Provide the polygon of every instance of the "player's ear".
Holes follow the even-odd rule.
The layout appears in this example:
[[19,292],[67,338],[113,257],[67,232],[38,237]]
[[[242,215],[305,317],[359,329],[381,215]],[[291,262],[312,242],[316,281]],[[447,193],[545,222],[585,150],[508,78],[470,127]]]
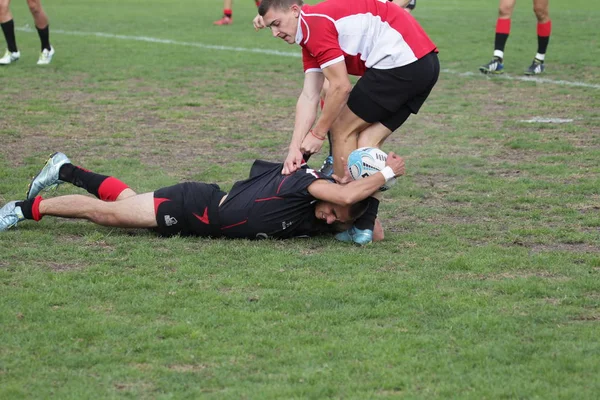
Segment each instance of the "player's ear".
[[298,18],[300,14],[300,7],[296,4],[292,4],[292,6],[290,7],[295,18]]

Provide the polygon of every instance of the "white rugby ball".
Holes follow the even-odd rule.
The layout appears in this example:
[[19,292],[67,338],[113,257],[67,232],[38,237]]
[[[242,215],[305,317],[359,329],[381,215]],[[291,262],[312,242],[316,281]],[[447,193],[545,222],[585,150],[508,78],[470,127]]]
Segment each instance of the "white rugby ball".
[[[378,148],[368,147],[364,147],[355,150],[348,156],[348,167],[351,177],[355,180],[370,176],[382,170],[386,167],[387,154]],[[387,190],[397,182],[395,178],[383,184],[379,191],[383,191]]]

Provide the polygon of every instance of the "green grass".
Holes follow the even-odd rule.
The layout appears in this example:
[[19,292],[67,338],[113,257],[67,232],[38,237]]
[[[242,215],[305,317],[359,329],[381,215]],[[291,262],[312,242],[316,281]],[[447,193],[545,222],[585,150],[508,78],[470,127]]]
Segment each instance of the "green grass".
[[[530,398],[595,399],[599,394],[600,244],[600,89],[557,84],[560,80],[600,85],[597,26],[600,8],[595,2],[557,0],[549,6],[554,29],[547,54],[547,83],[480,77],[476,68],[491,57],[497,3],[433,0],[421,3],[414,13],[439,47],[443,74],[421,112],[387,140],[384,148],[405,156],[408,173],[385,196],[380,211],[387,240],[362,249],[326,239],[257,242],[181,238],[161,239],[147,232],[100,228],[83,222],[46,218],[38,223],[26,223],[0,236],[0,398],[274,398]],[[35,33],[16,31],[22,58],[16,65],[0,69],[0,203],[23,197],[29,179],[52,151],[63,150],[79,165],[121,178],[141,193],[189,179],[216,182],[226,189],[245,176],[254,157],[280,161],[285,157],[303,77],[300,58],[71,34],[67,32],[98,32],[215,45],[299,53],[299,49],[252,30],[253,1],[234,3],[234,26],[212,27],[221,12],[221,3],[210,1],[66,1],[43,4],[51,20],[51,39],[58,53],[48,69],[35,66],[39,43]],[[506,52],[506,68],[510,77],[518,78],[535,53],[535,21],[530,4],[518,3]],[[25,2],[12,2],[17,27],[33,26]],[[568,124],[525,123],[533,117],[574,119]],[[62,186],[56,194],[81,193],[78,189]],[[314,166],[325,157],[315,155]]]

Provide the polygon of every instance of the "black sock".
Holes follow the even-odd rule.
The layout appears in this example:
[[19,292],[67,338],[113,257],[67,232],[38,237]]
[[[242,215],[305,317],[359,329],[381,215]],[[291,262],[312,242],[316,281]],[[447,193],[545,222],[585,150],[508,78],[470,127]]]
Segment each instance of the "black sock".
[[6,40],[7,44],[8,51],[13,52],[17,52],[18,50],[17,48],[14,27],[14,20],[11,20],[4,23],[0,24]]
[[101,175],[84,169],[73,165],[73,164],[68,163],[61,166],[59,173],[59,179],[65,182],[68,182],[87,191],[98,198],[100,198],[98,191],[100,185],[110,176]]
[[500,33],[496,33],[495,36],[495,42],[494,49],[497,50],[504,51],[505,47],[509,34]]
[[42,52],[45,49],[49,51],[51,50],[49,39],[49,25],[48,25],[44,28],[38,28],[36,27],[41,43],[41,48]]
[[549,42],[550,37],[548,36],[539,36],[538,34],[538,48],[537,52],[540,54],[544,54],[546,53]]
[[33,214],[32,209],[35,199],[34,197],[34,199],[26,200],[18,202],[14,205],[21,207],[21,209],[25,218],[26,219],[33,220]]
[[369,197],[369,203],[367,209],[364,214],[355,221],[354,226],[357,228],[362,230],[367,229],[374,230],[375,221],[377,217],[379,204],[379,200],[373,197]]

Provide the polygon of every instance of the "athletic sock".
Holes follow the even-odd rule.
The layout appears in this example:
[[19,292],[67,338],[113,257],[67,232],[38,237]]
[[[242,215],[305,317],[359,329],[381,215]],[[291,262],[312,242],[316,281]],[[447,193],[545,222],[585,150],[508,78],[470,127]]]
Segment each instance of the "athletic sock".
[[21,207],[22,212],[25,219],[38,221],[43,217],[40,215],[39,208],[40,202],[43,200],[41,196],[38,196],[33,199],[25,200],[17,203],[14,205]]
[[8,51],[12,52],[16,52],[18,51],[16,43],[16,40],[14,28],[14,20],[12,19],[4,23],[0,24],[6,40],[7,44]]
[[116,178],[95,173],[69,163],[60,167],[59,176],[60,181],[68,182],[76,186],[84,189],[101,200],[106,201],[115,201],[122,192],[129,187],[124,183]]
[[505,46],[510,33],[511,25],[511,19],[502,19],[498,18],[497,21],[495,33],[494,56],[502,60]]
[[224,16],[230,18],[232,18],[232,9],[224,9]]
[[[536,58],[541,61],[544,61],[544,56],[546,52],[548,46],[551,33],[551,22],[550,20],[545,23],[537,23],[538,48]],[[541,58],[537,57],[541,54]]]
[[49,39],[49,25],[48,25],[44,28],[39,28],[36,26],[37,31],[41,42],[41,52],[45,49],[49,51],[51,50]]
[[373,197],[370,197],[367,209],[364,214],[355,221],[354,226],[359,229],[363,230],[366,229],[373,230],[375,225],[375,221],[377,217],[379,204],[379,200]]
[[256,7],[258,8],[260,5],[261,1],[259,0],[255,0]]

